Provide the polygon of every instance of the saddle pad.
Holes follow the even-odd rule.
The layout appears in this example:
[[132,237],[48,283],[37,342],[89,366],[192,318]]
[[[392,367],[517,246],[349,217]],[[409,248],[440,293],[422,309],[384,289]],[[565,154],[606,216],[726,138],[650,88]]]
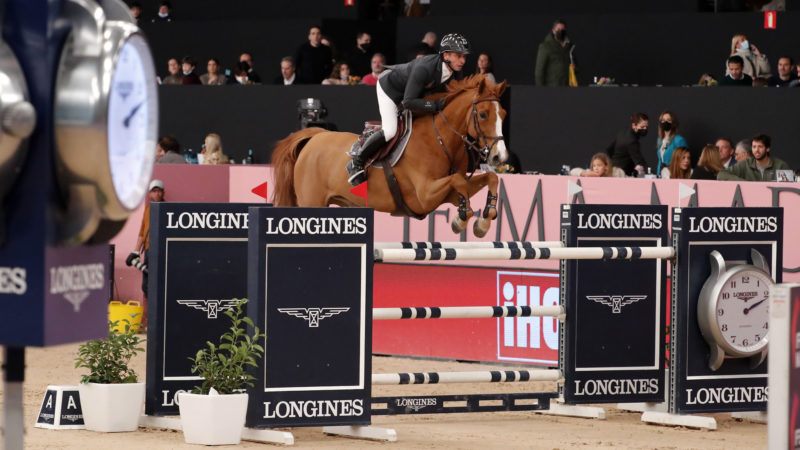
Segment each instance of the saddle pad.
[[371,167],[382,168],[387,164],[392,167],[396,165],[396,164],[402,156],[410,138],[412,132],[413,116],[411,111],[405,110],[403,113],[403,117],[406,125],[403,133],[387,156],[379,161],[375,161]]

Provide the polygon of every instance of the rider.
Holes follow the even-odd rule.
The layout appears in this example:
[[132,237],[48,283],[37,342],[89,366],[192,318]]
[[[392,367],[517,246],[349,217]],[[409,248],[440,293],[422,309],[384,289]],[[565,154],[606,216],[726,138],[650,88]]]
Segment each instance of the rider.
[[370,136],[363,145],[359,153],[346,166],[349,175],[348,182],[356,187],[367,179],[364,166],[374,153],[397,134],[398,103],[404,108],[415,112],[436,113],[442,110],[444,106],[441,100],[434,101],[422,100],[425,96],[433,92],[443,91],[447,83],[452,79],[459,80],[463,78],[462,69],[471,50],[469,42],[461,34],[453,33],[444,36],[441,40],[439,54],[428,55],[417,58],[407,63],[388,67],[387,74],[380,78],[377,87],[377,95],[383,128]]

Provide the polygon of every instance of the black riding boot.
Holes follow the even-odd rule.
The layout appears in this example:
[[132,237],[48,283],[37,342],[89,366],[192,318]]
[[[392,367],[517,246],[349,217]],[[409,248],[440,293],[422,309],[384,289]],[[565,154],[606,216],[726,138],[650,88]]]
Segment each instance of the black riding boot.
[[346,169],[349,175],[348,182],[355,187],[364,182],[367,178],[364,166],[380,147],[386,143],[383,130],[379,130],[373,134],[367,139],[358,155],[354,156],[347,164]]

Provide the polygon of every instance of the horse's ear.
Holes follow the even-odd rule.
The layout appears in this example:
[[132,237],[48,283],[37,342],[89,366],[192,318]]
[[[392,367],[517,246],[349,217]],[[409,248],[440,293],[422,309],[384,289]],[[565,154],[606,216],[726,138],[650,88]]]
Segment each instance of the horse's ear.
[[497,85],[495,89],[496,91],[496,95],[499,99],[501,97],[507,87],[507,80],[504,80],[503,82]]
[[483,95],[483,94],[486,89],[486,79],[482,77],[477,87],[477,95],[479,96]]

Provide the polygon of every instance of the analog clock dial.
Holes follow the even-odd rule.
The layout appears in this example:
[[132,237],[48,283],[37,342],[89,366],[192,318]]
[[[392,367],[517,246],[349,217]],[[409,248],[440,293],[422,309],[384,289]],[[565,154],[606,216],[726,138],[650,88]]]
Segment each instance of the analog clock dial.
[[754,270],[743,270],[729,278],[721,288],[718,298],[716,313],[717,325],[725,341],[734,348],[742,352],[752,352],[764,345],[763,340],[767,338],[769,317],[768,311],[769,301],[769,290],[772,283],[771,279],[763,272]]
[[113,184],[118,198],[124,207],[131,210],[137,206],[145,194],[155,155],[155,143],[157,120],[156,89],[152,64],[146,42],[141,36],[133,35],[123,45],[119,53],[111,82],[108,111],[108,143],[109,161]]

